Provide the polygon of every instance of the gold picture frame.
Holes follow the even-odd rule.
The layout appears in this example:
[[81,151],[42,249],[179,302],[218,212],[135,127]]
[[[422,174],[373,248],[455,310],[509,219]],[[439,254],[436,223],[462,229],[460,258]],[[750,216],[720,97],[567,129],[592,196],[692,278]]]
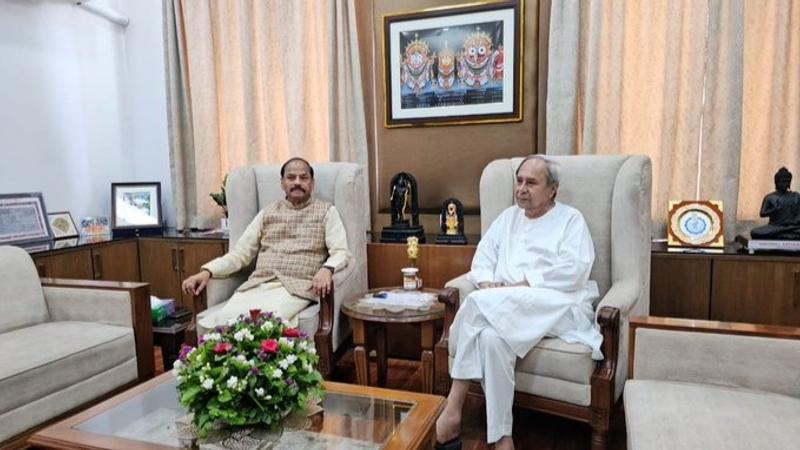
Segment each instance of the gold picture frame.
[[722,201],[705,200],[701,201],[682,201],[670,200],[668,211],[668,246],[675,247],[714,248],[723,248],[724,242],[723,205]]
[[385,128],[420,126],[522,121],[523,115],[523,92],[522,81],[524,33],[524,0],[482,2],[383,15],[383,40]]

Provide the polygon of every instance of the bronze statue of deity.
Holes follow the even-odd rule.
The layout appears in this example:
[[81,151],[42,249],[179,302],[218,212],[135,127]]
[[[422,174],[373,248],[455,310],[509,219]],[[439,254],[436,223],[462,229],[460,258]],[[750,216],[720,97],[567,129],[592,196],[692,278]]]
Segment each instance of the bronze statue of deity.
[[408,237],[417,237],[420,243],[424,243],[425,239],[423,227],[419,225],[417,181],[410,173],[400,172],[392,177],[390,184],[391,225],[383,228],[381,235],[381,242],[388,242],[405,243]]
[[781,167],[776,173],[774,179],[776,191],[764,196],[759,216],[769,218],[769,224],[754,228],[751,232],[751,238],[755,240],[800,240],[800,193],[789,190],[793,174],[785,167]]
[[440,232],[436,239],[436,244],[444,244],[463,245],[467,243],[464,233],[464,227],[463,206],[461,202],[454,198],[449,198],[443,202],[440,212]]

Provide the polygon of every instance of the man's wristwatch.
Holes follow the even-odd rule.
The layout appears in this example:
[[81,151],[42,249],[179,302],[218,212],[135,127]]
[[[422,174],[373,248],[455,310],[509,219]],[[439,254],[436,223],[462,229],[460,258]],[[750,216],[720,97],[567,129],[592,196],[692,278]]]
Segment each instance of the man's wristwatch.
[[329,265],[323,265],[322,268],[329,270],[331,273],[332,275],[335,271],[335,268]]

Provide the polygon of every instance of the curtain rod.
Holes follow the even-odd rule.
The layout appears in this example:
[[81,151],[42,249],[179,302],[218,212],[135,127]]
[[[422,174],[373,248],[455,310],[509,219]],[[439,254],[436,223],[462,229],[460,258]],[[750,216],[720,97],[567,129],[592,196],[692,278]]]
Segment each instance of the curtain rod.
[[75,5],[80,7],[106,19],[124,28],[128,26],[129,22],[129,18],[123,14],[113,9],[102,6],[95,5],[94,3],[90,3],[90,0],[83,0],[79,1],[75,1]]

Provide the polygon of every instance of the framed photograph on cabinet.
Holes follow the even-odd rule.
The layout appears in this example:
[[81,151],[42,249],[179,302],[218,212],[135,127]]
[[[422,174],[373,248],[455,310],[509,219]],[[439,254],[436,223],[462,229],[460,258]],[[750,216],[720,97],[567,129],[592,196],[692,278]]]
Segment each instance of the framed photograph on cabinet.
[[17,244],[32,243],[52,240],[53,236],[47,219],[47,215],[42,195],[41,193],[19,193],[17,194],[0,194],[0,244]]
[[522,62],[524,1],[518,0],[491,2],[422,10],[383,16],[383,45],[386,116],[385,127],[393,127],[522,121]]
[[675,247],[716,248],[722,248],[724,244],[723,215],[723,205],[721,201],[674,201],[669,201],[668,222],[668,245]]
[[60,212],[48,213],[48,221],[53,233],[53,238],[56,239],[69,238],[78,236],[79,233],[71,214],[67,211]]
[[112,214],[111,227],[115,234],[119,231],[130,230],[134,231],[149,230],[156,230],[160,231],[163,227],[163,220],[161,202],[161,182],[133,182],[131,183],[112,183],[111,191],[112,201]]

